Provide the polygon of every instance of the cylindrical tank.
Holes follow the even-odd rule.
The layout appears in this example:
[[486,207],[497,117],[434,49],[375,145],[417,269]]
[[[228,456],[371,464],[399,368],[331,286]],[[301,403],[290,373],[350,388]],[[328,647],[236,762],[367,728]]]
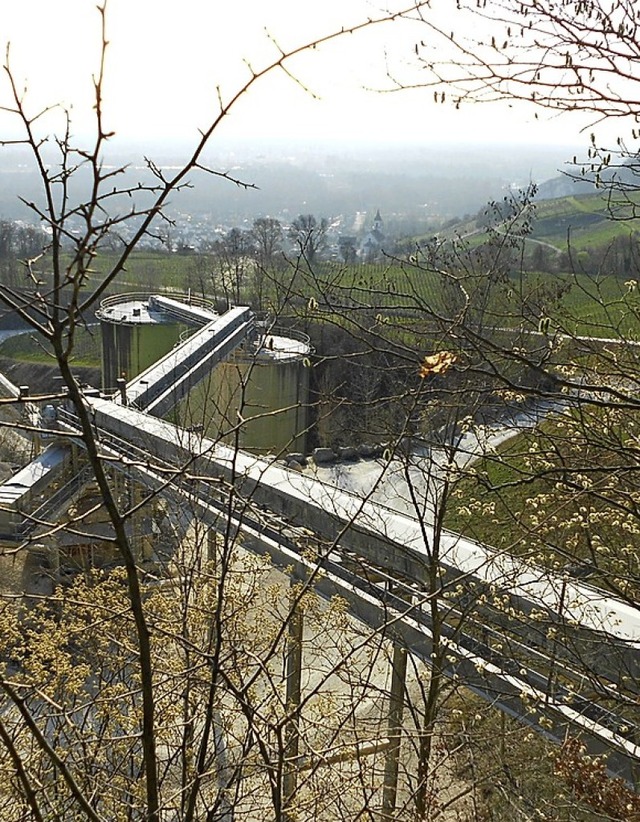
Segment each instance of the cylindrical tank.
[[[131,380],[171,350],[187,327],[184,323],[154,308],[149,295],[141,293],[130,293],[108,297],[103,300],[96,314],[101,324],[102,346],[102,386],[105,391],[115,391],[118,379]],[[190,295],[170,295],[190,303],[194,300]],[[209,306],[208,301],[198,300],[197,305]]]
[[211,375],[192,391],[188,399],[181,407],[179,416],[181,424],[204,430],[209,437],[223,440],[240,448],[258,454],[279,454],[292,451],[305,453],[308,422],[309,375],[308,361],[311,351],[309,337],[301,332],[279,329],[270,329],[259,333],[253,340],[240,347],[212,371]]

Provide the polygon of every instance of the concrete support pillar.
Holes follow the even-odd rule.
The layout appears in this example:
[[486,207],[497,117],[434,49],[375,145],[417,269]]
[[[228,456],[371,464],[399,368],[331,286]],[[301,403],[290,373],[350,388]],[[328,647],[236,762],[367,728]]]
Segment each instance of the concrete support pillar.
[[126,388],[127,382],[125,378],[121,377],[116,379],[117,388],[120,395],[122,405],[127,406],[127,395]]
[[70,473],[69,478],[78,475],[82,469],[84,453],[80,454],[79,446],[78,445],[71,443],[70,460]]
[[218,537],[217,533],[213,528],[209,528],[206,535],[206,543],[207,561],[213,564],[214,568],[214,572],[217,571],[217,567],[218,563],[217,559],[218,553]]
[[397,787],[404,707],[404,696],[407,665],[407,649],[395,644],[393,652],[391,675],[391,684],[388,705],[388,730],[389,746],[386,753],[385,760],[382,812],[382,820],[392,819],[395,810],[397,795]]
[[150,518],[152,503],[144,500],[148,492],[141,482],[137,481],[130,471],[124,472],[114,470],[111,475],[111,480],[113,492],[122,510],[134,509],[129,521],[130,527],[130,539],[137,561],[144,562],[150,561],[154,555],[153,535],[149,531],[145,519]]
[[286,706],[287,722],[284,733],[284,752],[285,760],[283,772],[282,799],[285,819],[290,818],[287,809],[295,793],[297,786],[299,748],[299,710],[301,699],[302,650],[304,623],[302,606],[297,599],[296,591],[292,589],[292,606],[289,620],[286,657]]
[[57,543],[52,540],[48,540],[45,544],[51,571],[51,575],[56,584],[59,580],[60,576],[60,551]]

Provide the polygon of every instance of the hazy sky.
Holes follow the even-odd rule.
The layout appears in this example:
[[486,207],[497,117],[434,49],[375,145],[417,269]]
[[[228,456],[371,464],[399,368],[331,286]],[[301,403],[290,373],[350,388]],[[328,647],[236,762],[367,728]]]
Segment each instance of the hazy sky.
[[[190,139],[217,113],[217,86],[226,102],[248,78],[247,60],[258,71],[274,59],[278,51],[270,37],[285,51],[363,18],[380,16],[379,4],[365,0],[322,0],[316,3],[293,0],[108,0],[105,125],[123,137],[154,140],[159,138]],[[487,141],[494,140],[575,144],[582,141],[572,120],[535,122],[532,111],[473,105],[460,112],[433,102],[433,93],[422,90],[390,94],[377,91],[388,86],[386,65],[396,68],[412,59],[414,44],[425,32],[418,24],[398,21],[344,37],[293,60],[287,66],[307,91],[279,69],[255,84],[237,104],[219,132],[221,138],[301,137],[310,141],[326,138],[365,139],[400,142]],[[0,43],[11,42],[11,64],[20,86],[27,83],[27,99],[32,111],[43,105],[61,102],[73,106],[77,132],[87,129],[92,100],[91,74],[99,67],[100,20],[94,0],[4,0],[0,22]],[[8,85],[3,77],[0,93],[3,104],[7,102]],[[453,7],[452,0],[445,0],[444,9]],[[7,135],[6,120],[1,122]]]

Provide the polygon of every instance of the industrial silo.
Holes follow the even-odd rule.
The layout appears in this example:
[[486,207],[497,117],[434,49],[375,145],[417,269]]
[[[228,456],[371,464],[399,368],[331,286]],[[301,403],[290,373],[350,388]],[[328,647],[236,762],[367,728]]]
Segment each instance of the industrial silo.
[[[188,329],[188,325],[177,316],[159,308],[155,297],[145,294],[131,293],[112,296],[103,300],[96,314],[101,324],[102,346],[102,381],[105,392],[115,390],[119,377],[129,381],[169,352]],[[175,295],[175,302],[191,305],[195,300],[189,294]],[[197,306],[210,307],[208,301],[196,299]]]
[[213,370],[210,376],[192,391],[186,403],[181,407],[179,416],[181,424],[204,430],[209,437],[223,440],[240,448],[258,454],[278,454],[291,451],[305,452],[308,417],[310,340],[307,335],[295,331],[272,328],[260,331],[254,338],[238,348]]

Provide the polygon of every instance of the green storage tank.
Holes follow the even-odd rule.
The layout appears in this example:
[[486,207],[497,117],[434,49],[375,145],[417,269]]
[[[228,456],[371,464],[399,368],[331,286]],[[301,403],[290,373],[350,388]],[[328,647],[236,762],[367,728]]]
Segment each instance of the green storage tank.
[[239,348],[213,370],[209,377],[192,391],[188,399],[180,408],[178,418],[182,425],[204,431],[211,439],[219,439],[253,453],[278,455],[289,452],[305,452],[308,422],[310,341],[308,336],[299,332],[274,328],[259,332],[255,338]]
[[[115,392],[119,378],[130,381],[170,351],[189,328],[186,324],[152,307],[149,294],[129,293],[109,297],[103,300],[96,314],[101,323],[102,351],[102,387],[105,392]],[[175,299],[191,304],[194,298],[187,294],[166,294]],[[210,302],[198,299],[196,305],[210,308]]]

